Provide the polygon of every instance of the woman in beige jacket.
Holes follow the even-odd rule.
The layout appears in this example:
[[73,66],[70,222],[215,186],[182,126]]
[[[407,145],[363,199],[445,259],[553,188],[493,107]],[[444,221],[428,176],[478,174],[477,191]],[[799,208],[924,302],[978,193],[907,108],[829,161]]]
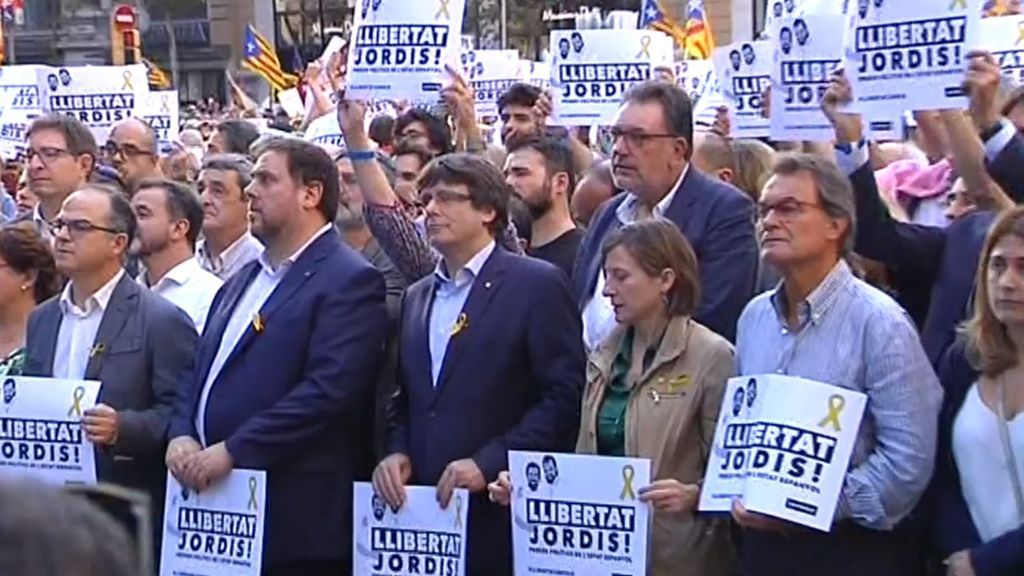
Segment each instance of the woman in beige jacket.
[[[639,491],[640,498],[653,506],[648,575],[654,576],[726,576],[733,572],[735,553],[728,534],[728,519],[696,514],[696,508],[726,382],[734,373],[733,348],[726,340],[689,318],[700,299],[696,257],[686,240],[672,223],[658,219],[627,225],[610,236],[603,247],[606,282],[604,292],[613,305],[618,326],[598,349],[590,354],[577,453],[650,458],[653,483]],[[489,487],[493,501],[508,502],[511,487],[507,473]]]

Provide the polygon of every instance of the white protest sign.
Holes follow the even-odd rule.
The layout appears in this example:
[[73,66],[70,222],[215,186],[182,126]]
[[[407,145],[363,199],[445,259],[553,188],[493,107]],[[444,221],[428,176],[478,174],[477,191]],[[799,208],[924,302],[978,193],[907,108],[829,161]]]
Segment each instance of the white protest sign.
[[95,405],[100,386],[100,382],[26,377],[7,377],[3,379],[0,421],[0,471],[4,474],[20,474],[29,475],[50,484],[96,484],[96,474],[93,444],[86,439],[80,424],[82,412]]
[[145,99],[141,110],[137,115],[149,123],[152,128],[157,132],[159,153],[164,156],[170,153],[172,142],[177,139],[179,134],[180,120],[179,98],[177,90],[166,90],[164,91],[151,91]]
[[349,51],[347,92],[350,98],[364,100],[386,98],[419,101],[432,101],[438,98],[446,77],[445,65],[458,55],[465,0],[423,0],[415,2],[404,0],[362,0],[357,6],[352,44]]
[[980,37],[983,48],[991,52],[998,62],[1004,75],[1018,84],[1024,83],[1024,15],[983,18],[980,25]]
[[446,510],[438,505],[436,487],[406,487],[406,503],[396,512],[391,510],[383,500],[375,494],[371,484],[357,481],[354,485],[353,527],[353,576],[386,576],[410,574],[461,576],[465,574],[465,551],[469,496],[465,489],[456,489]]
[[497,99],[506,90],[514,84],[522,82],[518,50],[475,50],[467,52],[464,56],[464,70],[465,76],[474,91],[476,112],[480,116],[497,115]]
[[696,101],[702,93],[705,85],[707,85],[714,73],[712,61],[708,60],[690,60],[688,61],[680,61],[675,63],[675,69],[676,83],[685,91],[689,94],[692,100]]
[[266,502],[266,471],[235,469],[215,486],[198,493],[183,487],[171,474],[167,475],[163,534],[160,561],[160,575],[165,576],[257,576],[261,573]]
[[779,21],[786,18],[795,18],[813,15],[843,15],[850,0],[771,0],[766,7],[765,30],[770,38],[776,38],[776,32],[779,26]]
[[756,138],[769,136],[769,119],[762,117],[762,95],[770,85],[773,65],[773,44],[767,41],[738,43],[714,49],[712,58],[720,89],[728,107],[732,124],[731,136],[735,138]]
[[292,118],[301,117],[305,112],[305,106],[297,88],[290,88],[290,89],[278,92],[277,97],[278,101],[286,113]]
[[967,103],[961,86],[964,77],[966,53],[977,44],[977,34],[981,17],[981,0],[920,0],[913,2],[894,0],[860,0],[850,7],[845,42],[845,67],[855,98],[854,109],[870,116],[880,113],[887,117],[899,116],[906,110],[965,108]]
[[25,139],[27,129],[32,120],[44,112],[38,82],[38,71],[47,67],[34,65],[0,66],[0,154],[6,159],[11,159],[21,155],[26,147]]
[[43,102],[45,111],[71,115],[81,120],[91,130],[99,145],[105,144],[110,130],[114,124],[132,117],[139,105],[148,97],[149,91],[147,72],[144,64],[125,66],[98,66],[51,68],[38,71],[38,82],[44,93]]
[[530,84],[545,90],[551,87],[551,66],[549,62],[541,62],[537,61],[521,60],[520,65],[523,81]]
[[825,531],[830,529],[866,403],[866,396],[859,392],[796,377],[770,374],[765,375],[734,377],[728,382],[701,493],[699,509],[706,512],[725,512],[730,510],[734,499],[740,499],[748,510]]
[[345,149],[346,145],[336,114],[332,113],[328,113],[313,120],[304,133],[303,138],[312,143],[319,145],[334,146]]
[[519,574],[558,574],[566,576],[589,576],[597,574],[646,574],[649,531],[649,506],[637,500],[637,491],[650,483],[650,461],[641,459],[510,451],[508,456],[514,492],[511,504],[514,559],[514,573]]
[[842,64],[843,35],[845,22],[842,15],[809,15],[803,17],[779,19],[776,37],[771,99],[770,137],[777,141],[830,141],[835,131],[819,107],[822,97],[828,88],[831,74]]

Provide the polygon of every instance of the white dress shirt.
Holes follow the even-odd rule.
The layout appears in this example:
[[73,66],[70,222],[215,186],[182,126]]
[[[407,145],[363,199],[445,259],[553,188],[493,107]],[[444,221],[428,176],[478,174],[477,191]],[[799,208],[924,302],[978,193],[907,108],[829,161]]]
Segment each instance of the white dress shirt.
[[59,303],[62,314],[62,319],[58,333],[53,364],[53,378],[83,380],[92,352],[105,343],[95,341],[103,317],[116,286],[125,273],[122,269],[109,282],[87,298],[83,308],[79,308],[74,302],[72,296],[72,283],[68,283],[61,295]]
[[[603,265],[599,268],[598,276],[594,291],[583,310],[584,342],[589,352],[595,350],[600,345],[616,326],[614,309],[609,298],[603,295],[606,283],[606,277]],[[640,199],[630,192],[616,210],[616,217],[624,225],[637,221],[637,209]],[[689,169],[688,163],[676,183],[667,195],[657,203],[652,212],[654,217],[662,217],[671,204]]]
[[265,248],[258,258],[260,269],[239,300],[224,330],[217,353],[213,360],[201,393],[194,423],[201,443],[206,447],[205,421],[206,407],[211,389],[224,365],[244,334],[250,327],[256,314],[259,312],[295,262],[312,243],[326,233],[333,231],[333,224],[327,224],[315,234],[291,256],[275,268],[268,261]]
[[[186,260],[171,269],[154,285],[149,287],[152,292],[159,295],[172,303],[189,315],[195,326],[198,334],[202,334],[211,304],[223,281],[201,267],[197,259],[193,257]],[[145,272],[138,277],[139,284],[147,285]]]
[[222,281],[226,281],[241,269],[254,260],[262,253],[264,246],[247,230],[243,235],[218,255],[212,255],[207,248],[205,240],[201,240],[197,245],[196,258],[203,269],[219,277]]

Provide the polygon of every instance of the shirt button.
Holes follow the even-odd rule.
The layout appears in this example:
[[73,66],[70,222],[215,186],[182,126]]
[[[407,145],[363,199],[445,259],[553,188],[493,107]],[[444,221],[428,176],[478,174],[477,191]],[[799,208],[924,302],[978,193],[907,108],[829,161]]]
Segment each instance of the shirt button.
[[436,417],[436,413],[435,411],[431,411],[430,413],[429,411],[429,418],[431,419],[435,419]]

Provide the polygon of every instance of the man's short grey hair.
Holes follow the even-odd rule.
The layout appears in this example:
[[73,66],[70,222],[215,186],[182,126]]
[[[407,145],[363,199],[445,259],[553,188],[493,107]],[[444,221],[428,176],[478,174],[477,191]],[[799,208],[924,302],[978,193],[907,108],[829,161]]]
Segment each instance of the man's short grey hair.
[[823,211],[832,218],[846,220],[849,224],[841,248],[841,256],[845,257],[853,251],[856,225],[856,207],[852,185],[835,163],[817,154],[801,153],[788,153],[779,156],[772,169],[773,175],[791,175],[804,172],[812,177]]
[[214,170],[231,171],[238,175],[239,184],[242,190],[246,189],[252,181],[252,174],[254,167],[253,163],[247,156],[240,154],[217,154],[208,156],[204,160],[201,170]]

